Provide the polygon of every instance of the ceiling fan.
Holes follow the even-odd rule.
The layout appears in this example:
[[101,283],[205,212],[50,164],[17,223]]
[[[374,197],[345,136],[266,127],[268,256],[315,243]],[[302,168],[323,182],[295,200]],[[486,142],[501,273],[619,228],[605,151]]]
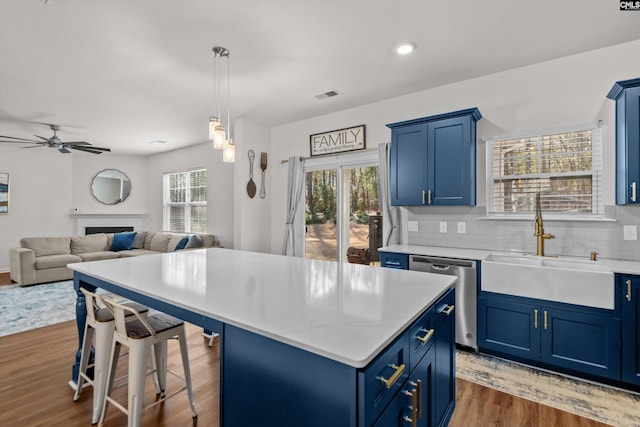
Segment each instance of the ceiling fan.
[[96,154],[100,154],[103,152],[110,152],[110,148],[96,147],[89,143],[84,141],[76,141],[64,142],[57,136],[57,132],[62,128],[59,125],[51,124],[49,126],[52,131],[53,129],[53,137],[47,138],[38,135],[34,135],[35,137],[40,138],[40,140],[36,140],[0,135],[0,138],[7,138],[11,140],[0,140],[0,142],[30,144],[36,144],[34,145],[21,148],[35,148],[39,146],[46,146],[52,148],[57,148],[60,153],[70,153],[69,149],[81,151]]

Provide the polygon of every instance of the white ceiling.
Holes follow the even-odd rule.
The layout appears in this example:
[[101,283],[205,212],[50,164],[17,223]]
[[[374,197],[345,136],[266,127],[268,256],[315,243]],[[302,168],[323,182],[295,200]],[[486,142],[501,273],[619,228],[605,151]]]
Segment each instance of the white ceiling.
[[[97,146],[110,147],[114,153],[147,155],[207,141],[207,120],[217,110],[213,92],[213,46],[223,46],[231,50],[231,117],[245,117],[271,127],[487,74],[630,41],[640,39],[640,12],[620,12],[616,0],[429,0],[413,1],[391,0],[294,0],[47,0],[0,0],[0,135],[30,138],[34,134],[50,137],[51,131],[43,123],[61,124],[59,135],[63,140],[86,140]],[[397,41],[414,40],[419,46],[412,56],[400,57],[392,51]],[[341,95],[320,101],[314,96],[334,89]],[[149,144],[153,140],[166,140],[167,144]],[[73,156],[92,156],[75,151]]]

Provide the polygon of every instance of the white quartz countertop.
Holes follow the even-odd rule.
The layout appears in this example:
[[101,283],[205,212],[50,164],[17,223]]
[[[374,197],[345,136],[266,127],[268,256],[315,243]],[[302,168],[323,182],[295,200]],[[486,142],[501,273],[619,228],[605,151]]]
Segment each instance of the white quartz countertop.
[[191,311],[256,333],[358,368],[365,366],[455,283],[455,278],[450,276],[283,256],[218,248],[210,248],[162,254],[71,264],[68,268],[110,282],[119,286]]
[[[458,248],[427,246],[397,244],[380,248],[379,251],[440,257],[444,257],[473,260],[482,261],[491,253],[504,253],[499,251]],[[633,261],[598,258],[598,261],[609,268],[612,272],[617,273],[640,275],[640,262]],[[567,258],[576,258],[574,257],[564,257]]]

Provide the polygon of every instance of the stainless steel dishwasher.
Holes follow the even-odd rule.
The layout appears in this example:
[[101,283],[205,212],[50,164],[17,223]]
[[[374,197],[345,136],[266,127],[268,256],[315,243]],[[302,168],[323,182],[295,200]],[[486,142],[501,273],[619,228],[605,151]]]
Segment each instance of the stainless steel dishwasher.
[[419,255],[410,255],[409,260],[409,270],[456,276],[459,280],[456,284],[456,320],[456,343],[463,346],[470,347],[477,351],[477,284],[476,261],[460,259],[436,257]]

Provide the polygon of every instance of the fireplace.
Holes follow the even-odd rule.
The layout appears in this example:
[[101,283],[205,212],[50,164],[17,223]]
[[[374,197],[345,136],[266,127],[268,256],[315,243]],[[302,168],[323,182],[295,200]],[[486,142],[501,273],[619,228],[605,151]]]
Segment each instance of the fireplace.
[[85,227],[85,235],[100,233],[110,233],[129,232],[134,231],[134,226],[110,226],[106,227],[102,226],[96,226],[94,227]]
[[147,214],[128,214],[122,213],[114,214],[103,214],[75,213],[71,215],[75,219],[76,233],[77,236],[102,232],[108,233],[128,231],[145,230]]

